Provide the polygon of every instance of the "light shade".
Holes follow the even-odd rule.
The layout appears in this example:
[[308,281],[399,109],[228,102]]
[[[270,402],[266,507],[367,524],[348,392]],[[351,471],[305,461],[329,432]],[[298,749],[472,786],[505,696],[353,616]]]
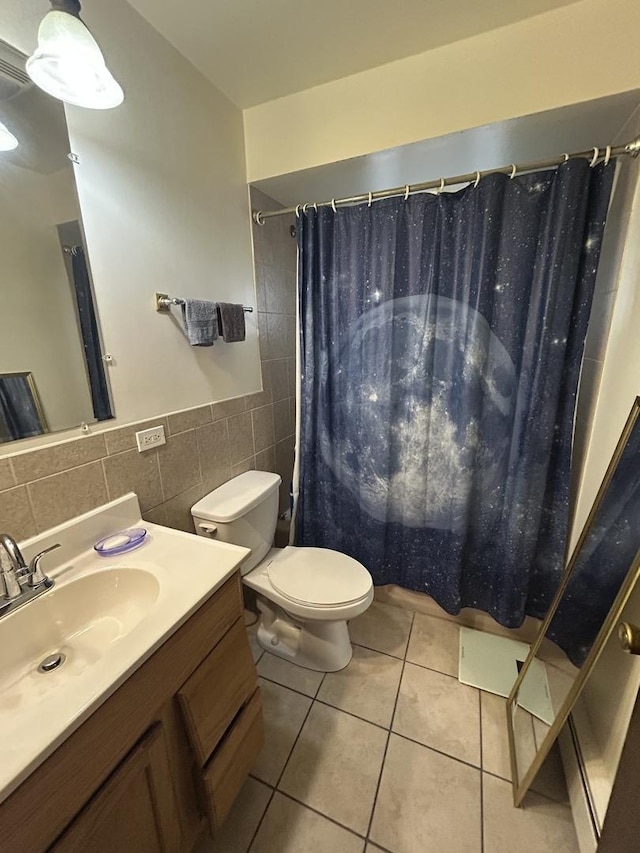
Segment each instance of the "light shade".
[[35,84],[52,96],[71,104],[92,109],[108,109],[118,106],[124,99],[124,92],[107,68],[101,50],[92,35],[80,19],[74,15],[64,11],[52,10],[45,15],[38,32],[38,45],[33,55],[26,62],[26,71]]
[[13,150],[18,147],[19,141],[10,130],[0,121],[0,151],[8,151]]

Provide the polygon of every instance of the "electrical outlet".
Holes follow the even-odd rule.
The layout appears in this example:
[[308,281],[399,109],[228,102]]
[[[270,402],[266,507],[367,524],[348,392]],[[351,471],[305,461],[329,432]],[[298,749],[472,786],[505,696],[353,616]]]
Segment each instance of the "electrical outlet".
[[141,452],[166,444],[165,434],[163,425],[160,425],[144,430],[135,433],[138,451]]

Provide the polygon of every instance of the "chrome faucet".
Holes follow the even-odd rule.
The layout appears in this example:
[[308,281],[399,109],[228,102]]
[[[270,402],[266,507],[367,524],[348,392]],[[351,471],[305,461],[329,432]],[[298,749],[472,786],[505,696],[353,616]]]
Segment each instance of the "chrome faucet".
[[27,565],[16,541],[10,535],[0,532],[0,615],[4,615],[36,597],[54,585],[54,581],[46,576],[40,567],[40,561],[42,556],[62,546],[56,544],[37,554]]

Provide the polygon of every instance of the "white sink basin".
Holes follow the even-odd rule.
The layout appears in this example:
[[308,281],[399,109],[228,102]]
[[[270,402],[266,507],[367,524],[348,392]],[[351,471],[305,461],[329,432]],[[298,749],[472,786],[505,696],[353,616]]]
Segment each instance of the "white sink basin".
[[[159,582],[150,572],[140,569],[119,567],[104,570],[78,578],[44,593],[4,619],[0,619],[0,647],[4,652],[0,677],[0,709],[19,709],[22,704],[35,701],[51,689],[60,689],[64,682],[76,678],[87,668],[97,663],[110,648],[124,638],[146,615],[157,600],[160,590]],[[47,673],[38,672],[38,666],[46,656],[61,652],[66,658],[57,669]]]

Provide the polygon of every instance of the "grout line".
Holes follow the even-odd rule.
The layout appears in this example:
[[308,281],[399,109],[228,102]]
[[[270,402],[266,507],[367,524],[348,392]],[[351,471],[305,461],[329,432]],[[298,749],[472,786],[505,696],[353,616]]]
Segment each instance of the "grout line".
[[[389,745],[391,736],[393,723],[401,688],[406,662],[403,658],[402,665],[402,669],[400,674],[390,725],[387,731],[387,736],[375,792],[372,804],[366,835],[367,840],[369,840],[377,803],[382,777],[384,770]],[[410,628],[404,653],[406,655],[415,618],[415,611],[412,616]]]
[[324,813],[304,802],[296,797],[281,790],[277,790],[277,793],[284,797],[285,797],[311,811],[334,824],[366,842],[366,837],[361,833],[341,823],[334,818]]
[[437,748],[418,741],[399,732],[392,729],[391,728],[390,733],[407,741],[423,748],[429,750],[479,772],[483,772],[481,766],[476,765],[443,751]]
[[317,694],[324,681],[324,677],[314,697],[297,689],[276,681],[258,672],[258,677],[285,689],[289,690],[307,699],[310,699],[324,706],[341,712],[354,718],[387,731],[389,730],[389,727],[372,721],[356,714],[334,705],[322,699],[317,698]]
[[[266,806],[260,819],[252,836],[249,844],[247,848],[247,853],[250,853],[251,848],[253,845],[264,820],[267,813],[270,807],[275,795],[275,789],[271,788],[271,794],[267,802]],[[258,779],[257,781],[263,782]],[[256,776],[251,778],[257,778]]]
[[278,789],[284,775],[289,762],[306,723],[309,715],[314,704],[314,700],[310,697],[306,696],[307,699],[310,699],[310,704],[294,741],[292,745],[282,770],[277,780],[275,788]]

